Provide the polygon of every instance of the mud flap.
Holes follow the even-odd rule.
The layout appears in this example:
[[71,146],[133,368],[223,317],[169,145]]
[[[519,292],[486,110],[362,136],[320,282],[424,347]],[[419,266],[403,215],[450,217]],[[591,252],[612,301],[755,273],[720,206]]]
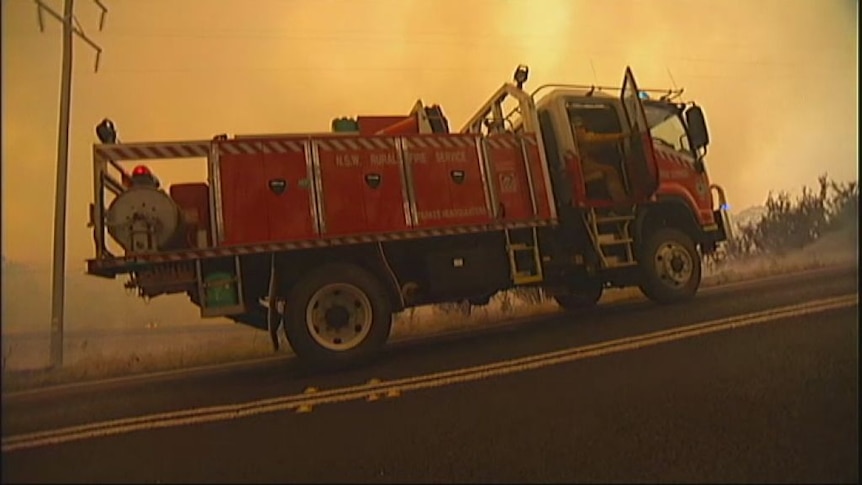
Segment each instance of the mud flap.
[[279,351],[278,333],[278,329],[282,322],[282,319],[277,307],[277,275],[275,261],[275,254],[271,254],[271,262],[267,311],[267,325],[274,351]]

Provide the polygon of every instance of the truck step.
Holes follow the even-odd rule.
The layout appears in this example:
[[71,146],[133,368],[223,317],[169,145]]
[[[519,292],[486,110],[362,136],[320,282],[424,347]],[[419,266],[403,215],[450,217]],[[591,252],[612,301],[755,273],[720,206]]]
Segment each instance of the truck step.
[[596,215],[595,220],[597,224],[603,224],[607,223],[618,222],[633,221],[636,217],[633,215],[624,215],[604,216]]
[[516,285],[520,285],[533,283],[537,283],[543,281],[543,274],[524,274],[520,273],[513,276],[513,281]]
[[[510,270],[511,277],[514,284],[519,285],[541,282],[544,278],[542,266],[544,258],[540,252],[536,233],[534,227],[527,232],[521,231],[521,232],[506,230],[506,247],[509,254]],[[513,242],[512,239],[513,234],[519,236],[520,242]],[[530,253],[529,261],[524,259],[525,253]]]
[[599,245],[604,246],[621,245],[628,244],[634,241],[630,238],[618,239],[611,237],[612,238],[599,237]]
[[637,265],[638,263],[634,261],[621,260],[618,256],[608,256],[603,258],[604,260],[604,264],[606,268],[617,268],[633,266]]

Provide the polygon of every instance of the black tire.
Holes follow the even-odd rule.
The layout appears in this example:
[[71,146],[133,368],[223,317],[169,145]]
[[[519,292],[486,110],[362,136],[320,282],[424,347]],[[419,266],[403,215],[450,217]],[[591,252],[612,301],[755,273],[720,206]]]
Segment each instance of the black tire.
[[583,284],[575,288],[570,288],[569,292],[555,295],[553,297],[556,302],[565,312],[574,312],[588,309],[594,307],[600,299],[603,293],[603,284],[597,281]]
[[658,303],[667,304],[679,302],[692,298],[698,290],[701,280],[702,271],[700,255],[691,237],[678,229],[664,228],[655,231],[647,238],[640,252],[640,267],[644,276],[639,288],[645,296]]
[[385,345],[390,333],[392,321],[391,304],[385,289],[376,277],[358,266],[347,264],[329,264],[314,270],[300,280],[291,290],[287,299],[284,327],[287,338],[294,352],[301,358],[320,365],[353,363],[372,356]]

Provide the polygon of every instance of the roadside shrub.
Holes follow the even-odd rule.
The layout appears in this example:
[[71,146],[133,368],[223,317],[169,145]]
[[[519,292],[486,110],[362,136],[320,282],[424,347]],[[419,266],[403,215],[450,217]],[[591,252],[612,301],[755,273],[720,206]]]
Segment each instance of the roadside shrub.
[[838,183],[830,181],[826,173],[818,177],[818,186],[816,190],[806,186],[802,187],[802,194],[794,200],[785,190],[777,193],[770,192],[765,203],[766,212],[762,219],[755,223],[737,227],[733,239],[724,244],[719,253],[705,258],[713,267],[729,260],[738,259],[759,255],[783,255],[789,251],[801,249],[819,239],[830,232],[852,228],[858,224],[858,200],[859,194],[857,181]]

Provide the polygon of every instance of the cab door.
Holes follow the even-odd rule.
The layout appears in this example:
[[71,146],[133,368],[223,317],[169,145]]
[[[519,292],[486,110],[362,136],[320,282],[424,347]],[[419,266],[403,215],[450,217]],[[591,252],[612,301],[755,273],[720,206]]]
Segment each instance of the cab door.
[[632,196],[636,202],[641,202],[650,198],[656,191],[659,185],[658,166],[644,109],[639,96],[639,91],[630,67],[626,67],[621,93],[622,104],[632,136],[628,145],[625,163]]

